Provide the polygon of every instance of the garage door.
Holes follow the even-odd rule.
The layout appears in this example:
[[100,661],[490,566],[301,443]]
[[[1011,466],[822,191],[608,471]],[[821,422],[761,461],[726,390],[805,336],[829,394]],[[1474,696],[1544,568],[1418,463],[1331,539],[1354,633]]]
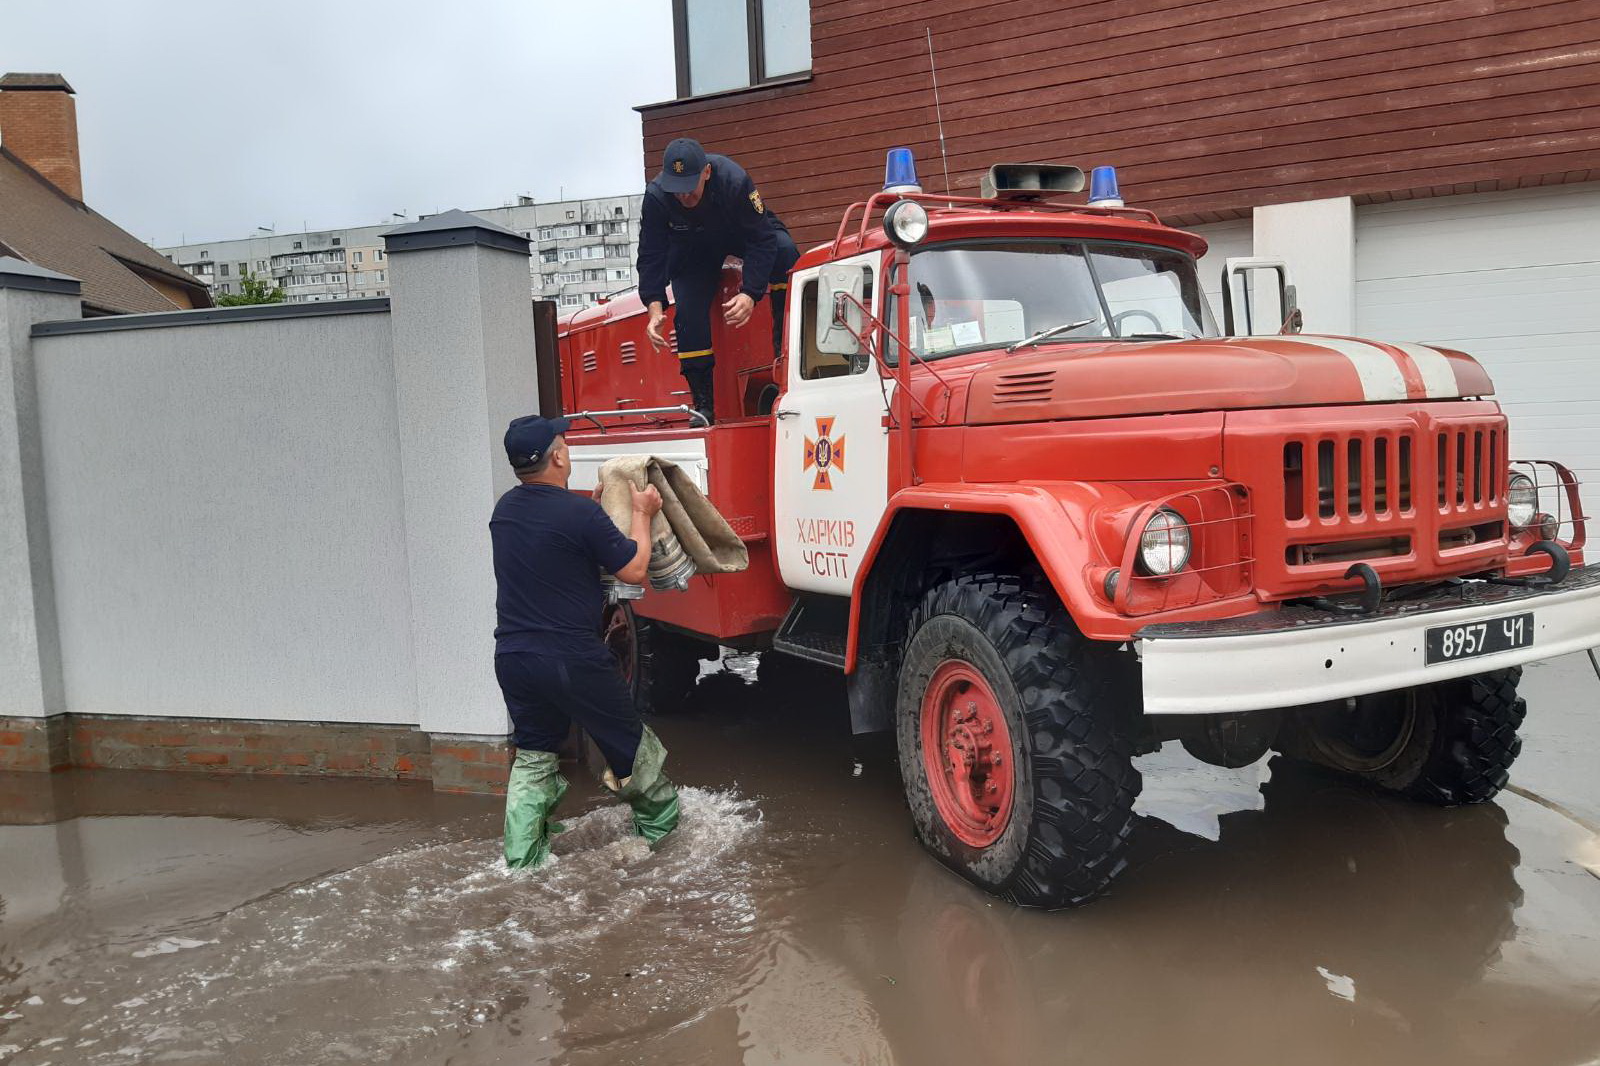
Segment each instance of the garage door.
[[1356,322],[1358,336],[1438,344],[1466,351],[1483,362],[1496,384],[1497,396],[1510,417],[1512,458],[1554,458],[1573,468],[1584,482],[1585,512],[1600,515],[1600,182],[1531,190],[1455,196],[1359,207],[1356,216]]

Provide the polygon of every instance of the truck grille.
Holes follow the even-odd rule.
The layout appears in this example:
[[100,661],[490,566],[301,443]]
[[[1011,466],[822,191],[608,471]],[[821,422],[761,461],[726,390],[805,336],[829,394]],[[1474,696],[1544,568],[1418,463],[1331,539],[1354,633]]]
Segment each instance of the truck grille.
[[1488,403],[1454,403],[1408,409],[1350,408],[1229,414],[1226,433],[1227,476],[1257,489],[1257,590],[1270,599],[1348,588],[1345,572],[1357,561],[1372,565],[1386,585],[1485,570],[1504,561],[1507,549],[1505,520],[1506,440],[1504,417]]

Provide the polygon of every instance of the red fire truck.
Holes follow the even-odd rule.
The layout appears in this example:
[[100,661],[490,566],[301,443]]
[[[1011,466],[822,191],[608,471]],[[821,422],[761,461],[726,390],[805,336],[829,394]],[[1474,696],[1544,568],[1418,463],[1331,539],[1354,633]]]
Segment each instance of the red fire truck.
[[[1141,779],[1132,758],[1173,739],[1207,762],[1239,767],[1277,749],[1428,803],[1461,804],[1494,797],[1518,751],[1520,664],[1600,644],[1600,566],[1584,567],[1584,524],[1575,477],[1555,461],[1517,462],[1489,377],[1469,355],[1439,347],[1298,334],[1294,290],[1281,263],[1232,259],[1224,273],[1224,328],[1217,328],[1195,268],[1206,242],[1105,195],[1087,205],[1063,201],[1084,182],[1076,167],[994,167],[980,197],[927,195],[903,180],[846,210],[833,241],[806,251],[792,272],[783,353],[774,361],[765,309],[742,330],[716,325],[716,424],[696,425],[672,353],[652,350],[640,301],[629,294],[567,317],[539,356],[568,413],[579,490],[609,455],[650,452],[686,467],[749,547],[750,567],[612,606],[605,631],[647,711],[680,701],[718,646],[764,650],[763,670],[794,656],[844,672],[853,728],[896,731],[906,796],[921,840],[936,857],[987,891],[1022,905],[1056,907],[1093,899],[1120,871]],[[723,280],[736,292],[739,266],[730,260]]]

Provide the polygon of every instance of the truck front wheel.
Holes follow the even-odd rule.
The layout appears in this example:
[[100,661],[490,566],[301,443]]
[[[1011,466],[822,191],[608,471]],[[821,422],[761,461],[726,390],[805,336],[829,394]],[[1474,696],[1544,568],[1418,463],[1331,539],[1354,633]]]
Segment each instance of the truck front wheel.
[[1525,715],[1525,702],[1516,693],[1522,670],[1514,668],[1351,700],[1302,711],[1288,746],[1293,755],[1360,777],[1385,789],[1441,805],[1476,803],[1491,799],[1507,784],[1509,769],[1522,748],[1517,731]]
[[1114,651],[1082,637],[1047,585],[1010,575],[980,574],[956,578],[931,589],[912,616],[900,677],[896,731],[904,786],[919,838],[938,859],[978,886],[1018,905],[1052,908],[1085,902],[1101,893],[1122,868],[1140,780],[1126,732],[1120,728]]

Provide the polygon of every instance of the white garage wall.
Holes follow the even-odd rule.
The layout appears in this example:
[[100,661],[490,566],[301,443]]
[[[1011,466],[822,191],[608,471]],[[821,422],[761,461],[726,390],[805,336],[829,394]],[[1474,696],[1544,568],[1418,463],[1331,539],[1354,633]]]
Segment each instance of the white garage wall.
[[1498,397],[1511,419],[1512,456],[1554,458],[1573,468],[1585,483],[1585,510],[1600,515],[1600,183],[1409,201],[1358,208],[1356,226],[1357,334],[1380,339],[1432,343],[1460,349],[1480,359],[1495,381]]
[[1251,256],[1253,247],[1253,225],[1249,218],[1186,228],[1190,231],[1204,237],[1209,245],[1207,253],[1199,260],[1198,267],[1203,288],[1211,304],[1213,314],[1219,330],[1222,326],[1221,275],[1226,258]]

